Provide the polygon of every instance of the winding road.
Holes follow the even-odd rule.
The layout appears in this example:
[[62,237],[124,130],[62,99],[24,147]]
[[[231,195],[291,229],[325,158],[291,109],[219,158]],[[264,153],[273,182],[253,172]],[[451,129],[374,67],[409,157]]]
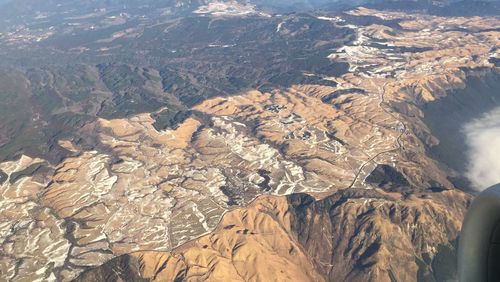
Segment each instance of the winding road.
[[400,123],[401,129],[400,133],[396,140],[397,147],[386,151],[380,152],[362,164],[358,170],[353,180],[346,189],[353,188],[364,169],[368,164],[372,162],[381,155],[400,150],[404,148],[401,142],[402,136],[406,133],[407,129],[405,123],[401,121],[397,115],[392,111],[382,105],[386,104],[385,97],[386,87],[388,83],[387,81],[380,90],[379,87],[380,95],[380,101],[378,105],[380,109],[392,117]]

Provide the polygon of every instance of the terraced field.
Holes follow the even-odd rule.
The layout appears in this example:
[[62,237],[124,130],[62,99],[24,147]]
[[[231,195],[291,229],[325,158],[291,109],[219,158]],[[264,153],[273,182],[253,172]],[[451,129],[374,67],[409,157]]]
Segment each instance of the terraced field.
[[[344,280],[410,281],[426,279],[455,279],[455,270],[442,261],[453,257],[462,218],[473,195],[462,190],[472,189],[461,176],[461,168],[453,166],[437,144],[451,144],[438,132],[446,118],[440,119],[439,111],[471,98],[470,81],[477,82],[477,101],[496,100],[492,81],[498,81],[499,16],[447,16],[360,7],[341,10],[324,9],[295,13],[259,2],[182,2],[130,1],[128,8],[111,1],[106,4],[49,1],[45,7],[34,1],[23,1],[25,6],[12,3],[6,5],[21,16],[0,23],[0,33],[0,137],[0,280],[60,281],[146,278],[151,280],[253,278],[288,281],[293,276],[305,281]],[[254,262],[256,267],[245,266],[242,261]],[[484,108],[478,101],[475,115]]]

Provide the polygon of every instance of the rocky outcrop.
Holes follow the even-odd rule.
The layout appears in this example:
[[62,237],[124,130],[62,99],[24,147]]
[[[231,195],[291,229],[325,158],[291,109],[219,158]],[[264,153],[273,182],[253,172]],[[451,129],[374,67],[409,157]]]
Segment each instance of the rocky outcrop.
[[453,249],[453,243],[461,226],[461,220],[471,197],[456,191],[445,191],[438,193],[425,193],[402,199],[395,194],[389,194],[376,190],[353,189],[339,192],[322,200],[316,200],[307,194],[297,194],[286,197],[261,196],[247,207],[227,212],[214,232],[186,244],[170,253],[139,252],[117,258],[96,269],[88,271],[76,280],[83,281],[109,281],[122,279],[128,281],[143,279],[158,281],[171,281],[177,279],[196,281],[218,281],[230,278],[234,281],[413,281],[423,278],[455,278],[453,268],[448,272],[438,269],[436,258],[442,257],[442,250]]

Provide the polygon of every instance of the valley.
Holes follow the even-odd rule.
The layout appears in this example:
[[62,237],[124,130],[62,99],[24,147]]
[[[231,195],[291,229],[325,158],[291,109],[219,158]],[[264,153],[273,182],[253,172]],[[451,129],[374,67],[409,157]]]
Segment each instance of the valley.
[[[462,220],[474,193],[464,176],[460,126],[497,104],[500,36],[498,16],[447,16],[360,7],[340,11],[279,14],[248,3],[239,3],[236,9],[216,2],[189,8],[174,4],[172,9],[157,9],[146,17],[147,7],[132,3],[125,14],[120,7],[61,11],[43,14],[29,22],[11,24],[1,31],[0,110],[5,119],[0,125],[0,274],[11,281],[171,280],[222,280],[228,277],[241,280],[314,281],[348,280],[353,281],[440,281],[457,277],[452,263]],[[64,13],[65,24],[56,24]]]

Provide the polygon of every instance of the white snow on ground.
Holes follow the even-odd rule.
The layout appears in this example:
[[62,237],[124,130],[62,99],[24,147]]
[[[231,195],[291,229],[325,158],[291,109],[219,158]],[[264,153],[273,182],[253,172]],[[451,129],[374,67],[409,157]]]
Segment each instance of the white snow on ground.
[[276,29],[276,32],[280,32],[284,23],[285,22],[280,22],[282,23],[279,23]]
[[218,44],[209,44],[208,47],[213,48],[228,48],[236,46],[236,44],[228,44],[224,45]]
[[346,21],[339,17],[330,17],[318,16],[317,19],[322,20],[335,22],[340,23],[344,22]]
[[251,4],[241,4],[235,1],[223,1],[217,0],[211,2],[206,5],[201,6],[193,13],[200,14],[210,14],[214,16],[240,16],[252,14],[256,14],[255,6]]

